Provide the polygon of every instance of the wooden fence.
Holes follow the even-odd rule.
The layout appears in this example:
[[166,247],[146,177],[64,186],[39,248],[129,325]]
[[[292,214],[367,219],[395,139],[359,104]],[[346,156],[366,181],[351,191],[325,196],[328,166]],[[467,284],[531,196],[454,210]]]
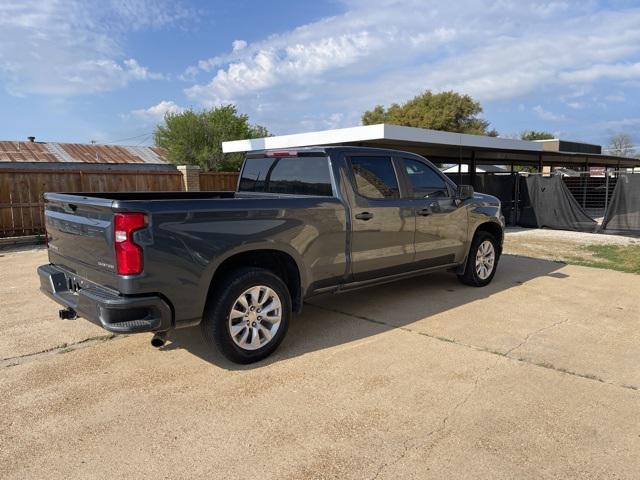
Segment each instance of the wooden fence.
[[199,172],[200,188],[201,191],[235,191],[239,174],[235,172]]
[[[184,176],[178,171],[160,171],[138,170],[134,171],[110,170],[83,170],[41,169],[37,170],[17,168],[13,169],[0,169],[0,238],[5,237],[44,234],[43,213],[43,192],[110,192],[133,191],[184,191]],[[236,189],[238,173],[230,172],[196,172],[191,173],[199,176],[200,191],[232,191]]]
[[95,192],[138,191],[182,191],[183,177],[180,172],[164,171],[71,170],[50,169],[46,170],[16,169],[1,169],[0,174],[0,237],[31,235],[44,233],[43,220],[43,192]]

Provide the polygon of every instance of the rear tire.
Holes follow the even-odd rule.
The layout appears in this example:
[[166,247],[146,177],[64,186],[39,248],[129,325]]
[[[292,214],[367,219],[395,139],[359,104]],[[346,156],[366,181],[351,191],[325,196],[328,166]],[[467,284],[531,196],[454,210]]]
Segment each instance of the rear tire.
[[500,251],[497,239],[491,234],[485,231],[481,231],[476,233],[472,242],[467,259],[464,274],[458,274],[459,280],[464,284],[477,287],[482,287],[487,285],[492,281],[497,269]]
[[256,362],[265,358],[275,351],[286,335],[291,315],[291,298],[288,289],[282,280],[269,270],[258,268],[243,268],[231,272],[220,281],[220,285],[215,287],[210,295],[201,324],[203,336],[209,345],[216,348],[229,360],[235,363],[246,364]]

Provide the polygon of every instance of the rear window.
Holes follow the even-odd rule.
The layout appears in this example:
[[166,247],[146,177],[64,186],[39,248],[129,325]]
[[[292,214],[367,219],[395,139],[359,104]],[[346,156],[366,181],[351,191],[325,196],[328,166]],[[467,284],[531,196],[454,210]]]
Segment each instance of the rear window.
[[300,195],[329,196],[333,195],[330,177],[328,159],[327,157],[264,157],[246,159],[241,175],[239,186],[239,192],[259,192],[285,194]]
[[350,159],[356,182],[357,192],[368,198],[374,199],[381,198],[399,198],[399,191],[398,184],[391,157],[355,156]]

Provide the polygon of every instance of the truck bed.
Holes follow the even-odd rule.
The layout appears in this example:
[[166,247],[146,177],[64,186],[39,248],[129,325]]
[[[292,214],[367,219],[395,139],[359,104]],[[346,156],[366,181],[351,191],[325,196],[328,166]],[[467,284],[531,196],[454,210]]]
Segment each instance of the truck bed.
[[53,198],[63,196],[69,196],[80,197],[84,199],[97,198],[95,199],[118,200],[178,200],[202,199],[233,198],[239,195],[235,192],[229,191],[207,191],[193,192],[155,191],[153,192],[102,192],[98,193],[92,192],[82,192],[47,194],[49,198]]

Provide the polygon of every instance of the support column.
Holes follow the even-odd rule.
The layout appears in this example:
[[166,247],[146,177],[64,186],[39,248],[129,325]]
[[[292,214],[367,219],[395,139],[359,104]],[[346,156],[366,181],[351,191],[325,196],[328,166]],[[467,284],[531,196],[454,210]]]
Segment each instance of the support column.
[[183,174],[183,190],[188,192],[189,191],[200,191],[200,184],[199,175],[201,170],[199,166],[193,165],[181,165],[176,168]]
[[475,188],[476,169],[476,165],[475,150],[472,150],[470,159],[469,164],[469,181],[471,185]]
[[543,168],[542,153],[538,154],[538,165],[537,167],[538,173],[543,173]]

